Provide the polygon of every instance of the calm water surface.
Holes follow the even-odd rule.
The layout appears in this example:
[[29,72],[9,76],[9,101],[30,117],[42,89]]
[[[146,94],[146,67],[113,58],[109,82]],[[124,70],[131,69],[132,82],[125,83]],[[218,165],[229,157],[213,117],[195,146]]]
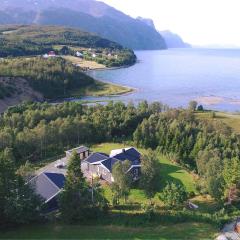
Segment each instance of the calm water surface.
[[[143,100],[148,100],[149,102],[160,101],[173,107],[187,107],[189,100],[197,100],[207,108],[212,109],[228,111],[236,111],[240,110],[240,49],[173,49],[175,50],[155,51],[136,51],[139,63],[131,67],[127,68],[113,70],[93,71],[89,74],[97,79],[112,83],[129,86],[137,89],[134,93],[112,98],[115,100],[121,100],[125,102],[131,101],[136,102]],[[110,98],[94,98],[88,97],[84,99],[95,100],[106,100]]]

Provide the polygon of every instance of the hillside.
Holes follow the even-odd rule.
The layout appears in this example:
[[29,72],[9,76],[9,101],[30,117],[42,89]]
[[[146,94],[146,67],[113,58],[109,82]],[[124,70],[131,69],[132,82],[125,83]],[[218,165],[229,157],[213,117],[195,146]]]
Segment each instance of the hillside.
[[[100,37],[96,35],[81,31],[76,29],[51,26],[44,26],[24,25],[20,26],[14,25],[2,25],[0,28],[0,57],[8,57],[25,56],[45,54],[52,50],[56,51],[57,54],[64,55],[74,55],[78,51],[86,54],[82,57],[110,67],[116,66],[131,65],[136,62],[136,57],[133,51],[125,48],[118,44],[109,40]],[[93,59],[92,54],[96,55]],[[110,53],[111,57],[108,57]]]
[[160,31],[160,33],[163,37],[166,43],[168,48],[189,48],[192,46],[189,44],[184,42],[182,38],[177,34],[173,33],[169,31]]
[[21,2],[17,0],[8,0],[1,3],[0,10],[0,24],[29,24],[52,25],[59,25],[79,28],[86,31],[96,33],[103,37],[119,43],[126,47],[133,49],[162,49],[166,48],[165,42],[161,36],[156,30],[140,21],[132,18],[117,10],[109,6],[104,3],[93,0],[80,0],[72,1],[68,0],[64,1],[62,0],[58,1],[36,0],[22,0]]
[[93,79],[82,72],[81,68],[75,66],[71,63],[62,58],[52,58],[46,59],[39,57],[33,57],[29,58],[19,58],[0,60],[0,112],[4,111],[9,107],[20,103],[24,101],[39,101],[63,98],[69,97],[94,96],[124,94],[132,90],[128,88],[100,82]]

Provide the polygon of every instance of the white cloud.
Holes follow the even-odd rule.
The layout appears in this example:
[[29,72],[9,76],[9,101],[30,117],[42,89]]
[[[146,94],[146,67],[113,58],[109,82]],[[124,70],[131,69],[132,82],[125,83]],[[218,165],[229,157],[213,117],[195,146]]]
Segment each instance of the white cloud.
[[240,30],[239,26],[240,20],[240,16],[239,12],[240,6],[240,0],[101,0],[104,2],[134,17],[140,16],[152,18],[154,20],[156,27],[160,30],[168,29],[181,35],[184,39],[184,40],[193,44],[201,45],[210,44],[227,44],[240,45]]

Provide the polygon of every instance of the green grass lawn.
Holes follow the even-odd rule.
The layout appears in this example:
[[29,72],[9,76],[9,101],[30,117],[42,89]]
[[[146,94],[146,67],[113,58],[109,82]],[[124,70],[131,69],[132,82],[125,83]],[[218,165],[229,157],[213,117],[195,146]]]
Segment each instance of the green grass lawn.
[[230,127],[235,133],[240,134],[240,114],[227,113],[223,112],[215,112],[215,118],[212,118],[212,112],[196,112],[195,115],[200,119],[205,119],[215,121],[220,121],[224,123]]
[[[161,155],[159,155],[159,161],[160,177],[158,181],[159,181],[159,189],[161,189],[165,186],[167,182],[175,182],[181,184],[185,187],[188,192],[196,192],[195,188],[194,179],[192,175],[174,163],[173,163],[165,157]],[[116,149],[127,147],[128,147],[132,146],[130,145],[115,143],[105,143],[103,144],[95,145],[91,147],[91,150],[95,152],[102,152],[108,154],[109,154],[111,150]],[[143,191],[139,189],[132,189],[128,200],[131,203],[144,203],[148,202],[148,200],[145,195]],[[109,186],[105,186],[104,189],[106,198],[111,202],[112,198],[111,191],[109,188]],[[158,192],[154,198],[154,202],[158,204],[162,204],[158,197]],[[148,152],[144,149],[138,148],[138,149],[142,154],[146,153]]]
[[184,240],[186,239],[193,240],[214,239],[217,229],[208,224],[196,223],[183,223],[181,224],[176,224],[173,226],[165,225],[161,225],[154,227],[138,227],[134,228],[130,227],[114,226],[92,226],[70,225],[61,225],[59,224],[55,225],[51,224],[43,225],[30,226],[9,231],[5,232],[0,232],[0,239],[137,239],[149,239],[170,240],[179,239]]

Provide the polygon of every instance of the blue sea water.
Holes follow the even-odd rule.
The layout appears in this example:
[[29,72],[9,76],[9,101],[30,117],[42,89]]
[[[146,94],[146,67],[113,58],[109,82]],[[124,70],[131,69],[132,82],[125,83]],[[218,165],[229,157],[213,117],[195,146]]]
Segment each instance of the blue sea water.
[[[131,101],[135,103],[145,99],[150,102],[159,101],[172,107],[186,107],[190,100],[196,100],[206,108],[210,109],[228,111],[240,111],[240,49],[171,49],[173,50],[153,51],[135,51],[138,58],[138,63],[133,66],[126,68],[111,70],[91,71],[90,75],[97,79],[112,83],[128,86],[137,89],[131,94],[110,98],[114,100],[121,100],[125,102]],[[99,98],[94,98],[88,97],[84,99],[99,100],[107,100],[107,97]]]

